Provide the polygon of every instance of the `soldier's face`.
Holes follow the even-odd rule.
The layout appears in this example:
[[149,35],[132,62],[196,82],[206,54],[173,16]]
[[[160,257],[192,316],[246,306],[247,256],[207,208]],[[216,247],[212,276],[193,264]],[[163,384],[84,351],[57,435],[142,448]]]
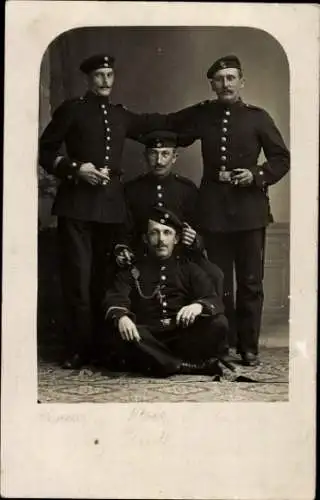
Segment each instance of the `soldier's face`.
[[157,256],[161,260],[169,258],[172,254],[175,247],[179,240],[177,233],[173,228],[167,225],[151,220],[149,220],[148,226],[147,237],[147,241],[149,248],[150,252]]
[[240,92],[244,85],[244,80],[237,68],[225,68],[227,69],[222,69],[216,72],[211,82],[212,90],[216,93],[219,100],[226,103],[232,103],[237,101],[240,96]]
[[166,147],[162,148],[148,148],[146,151],[146,158],[149,169],[155,176],[160,177],[165,177],[170,173],[177,158],[177,151],[173,148]]
[[88,75],[88,80],[89,86],[91,91],[98,95],[108,97],[111,93],[115,77],[113,69],[109,68],[99,68]]

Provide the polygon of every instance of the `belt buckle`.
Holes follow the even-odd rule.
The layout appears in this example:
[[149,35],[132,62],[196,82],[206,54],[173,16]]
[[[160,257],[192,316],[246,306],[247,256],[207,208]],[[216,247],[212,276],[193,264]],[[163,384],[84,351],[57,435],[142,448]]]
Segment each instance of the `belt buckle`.
[[220,170],[219,173],[219,181],[222,183],[230,183],[231,181],[231,173],[230,171],[226,171]]

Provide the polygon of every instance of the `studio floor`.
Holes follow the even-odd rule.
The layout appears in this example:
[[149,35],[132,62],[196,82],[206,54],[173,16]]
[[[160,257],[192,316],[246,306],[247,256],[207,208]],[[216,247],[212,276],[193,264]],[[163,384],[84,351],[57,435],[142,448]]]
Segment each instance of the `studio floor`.
[[264,320],[260,343],[261,347],[261,364],[257,367],[244,367],[236,363],[236,374],[248,377],[256,382],[233,382],[235,375],[225,369],[224,376],[219,382],[213,381],[212,377],[202,376],[176,376],[165,379],[146,378],[123,373],[115,373],[99,370],[89,366],[80,371],[63,370],[50,354],[50,349],[39,348],[38,393],[38,399],[40,403],[98,403],[117,402],[121,403],[136,402],[233,402],[241,401],[274,402],[288,400],[289,380],[289,329],[286,319],[270,318]]

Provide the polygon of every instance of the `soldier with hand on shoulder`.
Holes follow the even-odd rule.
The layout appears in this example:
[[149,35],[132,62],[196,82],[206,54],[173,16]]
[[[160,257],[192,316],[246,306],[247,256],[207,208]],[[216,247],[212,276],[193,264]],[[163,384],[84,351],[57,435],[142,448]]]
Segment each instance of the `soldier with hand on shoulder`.
[[[66,311],[65,323],[68,346],[65,368],[79,368],[91,359],[92,333],[100,328],[101,310],[95,305],[100,304],[102,294],[112,277],[111,265],[114,242],[118,240],[125,224],[126,210],[121,179],[122,173],[120,164],[125,138],[135,139],[144,133],[161,127],[162,119],[159,114],[136,114],[127,110],[121,105],[111,104],[110,97],[115,79],[115,59],[107,54],[97,54],[83,61],[80,68],[87,78],[88,92],[82,97],[68,100],[62,103],[54,112],[51,121],[40,138],[39,153],[39,163],[47,172],[56,176],[60,181],[52,213],[58,216],[58,232],[60,248],[63,301]],[[110,270],[107,278],[105,269]]]
[[[259,363],[259,338],[263,300],[263,282],[265,235],[265,228],[272,219],[269,205],[268,188],[279,181],[288,171],[290,166],[290,154],[274,121],[264,109],[244,103],[240,95],[245,83],[240,62],[236,56],[230,55],[218,59],[209,69],[207,73],[213,92],[217,95],[217,99],[200,103],[167,116],[166,129],[189,136],[190,140],[201,140],[203,164],[203,176],[200,187],[196,215],[204,240],[209,259],[220,267],[224,273],[226,314],[229,320],[230,329],[236,337],[235,343],[245,365],[254,365]],[[236,277],[236,307],[234,303],[233,277],[234,265]],[[258,160],[262,150],[267,160],[259,165]]]

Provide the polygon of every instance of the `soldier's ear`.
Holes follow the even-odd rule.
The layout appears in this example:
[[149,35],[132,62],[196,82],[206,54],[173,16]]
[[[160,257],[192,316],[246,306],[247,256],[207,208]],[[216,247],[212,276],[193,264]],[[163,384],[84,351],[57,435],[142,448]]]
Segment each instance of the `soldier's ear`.
[[246,81],[244,77],[242,75],[241,79],[241,83],[240,87],[241,89],[244,88],[245,84]]
[[174,241],[176,245],[177,244],[180,242],[181,237],[180,233],[176,233]]
[[176,148],[173,153],[173,156],[172,163],[175,163],[176,162],[179,155],[178,151],[177,150]]
[[210,79],[209,82],[210,87],[213,92],[216,92],[215,88],[214,81],[213,79]]
[[147,236],[144,232],[142,236],[143,243],[144,242],[146,245],[148,243]]

